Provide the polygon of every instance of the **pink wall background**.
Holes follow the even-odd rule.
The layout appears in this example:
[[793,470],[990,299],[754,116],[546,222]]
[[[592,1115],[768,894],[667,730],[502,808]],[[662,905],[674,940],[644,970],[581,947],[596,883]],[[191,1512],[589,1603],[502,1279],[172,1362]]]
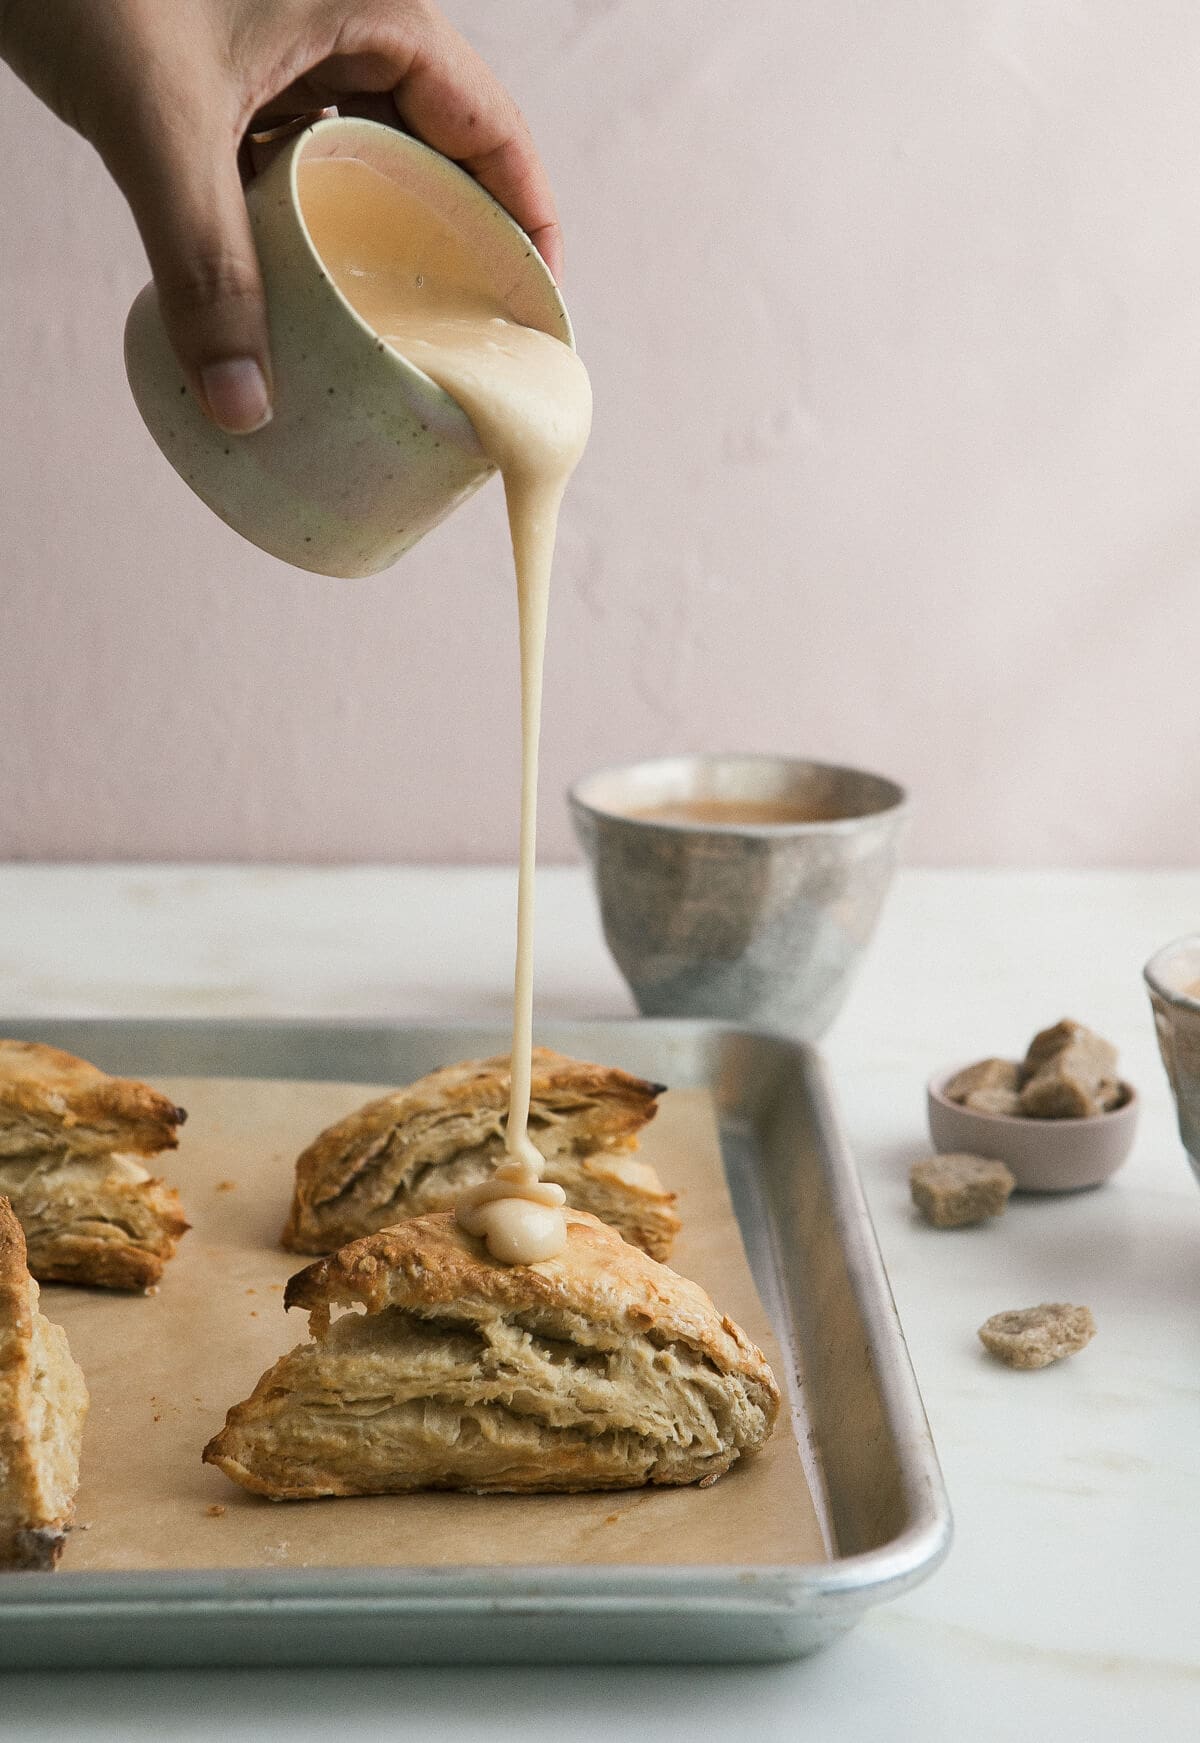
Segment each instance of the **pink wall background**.
[[[568,235],[567,295],[596,390],[595,438],[565,512],[547,678],[543,843],[548,858],[573,852],[560,789],[595,763],[682,748],[773,748],[859,762],[910,782],[918,804],[909,855],[925,862],[1195,863],[1200,841],[1200,13],[1186,3],[899,0],[885,7],[635,0],[455,0],[447,7],[522,100],[554,175]],[[93,156],[0,68],[0,514],[0,858],[508,859],[516,848],[516,621],[495,484],[381,580],[345,584],[298,575],[244,545],[189,495],[143,433],[122,378],[120,327],[145,270],[131,221]]]

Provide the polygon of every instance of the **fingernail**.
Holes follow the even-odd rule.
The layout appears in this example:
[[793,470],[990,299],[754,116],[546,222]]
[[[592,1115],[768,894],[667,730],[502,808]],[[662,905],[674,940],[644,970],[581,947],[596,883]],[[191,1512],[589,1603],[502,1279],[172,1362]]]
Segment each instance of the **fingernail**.
[[231,434],[250,434],[271,422],[272,412],[266,380],[258,362],[254,358],[242,357],[224,360],[205,366],[200,373],[201,385],[211,416],[220,428]]

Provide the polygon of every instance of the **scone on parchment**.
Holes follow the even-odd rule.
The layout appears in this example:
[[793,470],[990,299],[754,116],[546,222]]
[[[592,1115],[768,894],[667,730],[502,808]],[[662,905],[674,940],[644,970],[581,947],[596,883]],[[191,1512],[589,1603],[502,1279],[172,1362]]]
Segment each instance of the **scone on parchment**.
[[30,1272],[40,1280],[141,1290],[156,1284],[188,1225],[176,1192],[151,1176],[141,1160],[178,1145],[177,1131],[185,1112],[144,1083],[112,1077],[84,1060],[40,1043],[0,1039],[0,1193],[7,1195],[25,1232]]
[[77,1486],[81,1437],[89,1399],[81,1371],[70,1354],[65,1332],[39,1312],[39,1291],[27,1268],[24,1235],[7,1199],[0,1197],[0,1567],[45,1570],[56,1565],[72,1517]]
[[[371,1102],[321,1133],[297,1160],[293,1203],[281,1242],[295,1252],[321,1254],[409,1217],[451,1209],[460,1191],[489,1177],[503,1156],[510,1078],[508,1055],[444,1067],[389,1095]],[[680,1226],[673,1193],[666,1190],[653,1167],[636,1159],[637,1133],[655,1115],[662,1087],[615,1069],[578,1061],[543,1047],[533,1052],[529,1136],[545,1159],[543,1178],[564,1188],[567,1205],[590,1212],[657,1259],[666,1260]]]
[[713,1482],[739,1458],[763,1445],[777,1417],[780,1393],[764,1356],[732,1321],[721,1316],[703,1290],[624,1242],[616,1231],[586,1213],[567,1211],[568,1244],[561,1256],[526,1266],[500,1265],[445,1212],[410,1220],[349,1245],[290,1279],[284,1304],[309,1309],[312,1340],[285,1355],[261,1378],[249,1399],[235,1406],[203,1455],[237,1483],[276,1500],[444,1489],[496,1492],[582,1491]]

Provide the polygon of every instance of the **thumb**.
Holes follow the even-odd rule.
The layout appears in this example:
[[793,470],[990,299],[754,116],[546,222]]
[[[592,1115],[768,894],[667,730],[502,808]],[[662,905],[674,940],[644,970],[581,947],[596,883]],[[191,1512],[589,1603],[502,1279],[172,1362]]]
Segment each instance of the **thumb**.
[[179,113],[169,118],[159,114],[152,128],[134,130],[108,158],[109,167],[128,201],[145,246],[156,285],[164,325],[191,391],[208,417],[227,433],[248,434],[270,421],[271,379],[268,330],[262,282],[237,164],[237,130],[220,124],[196,125]]

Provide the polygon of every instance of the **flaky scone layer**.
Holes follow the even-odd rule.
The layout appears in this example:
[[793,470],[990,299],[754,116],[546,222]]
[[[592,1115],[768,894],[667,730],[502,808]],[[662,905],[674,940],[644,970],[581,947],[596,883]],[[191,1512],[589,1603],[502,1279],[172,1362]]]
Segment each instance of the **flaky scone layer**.
[[[510,1076],[508,1055],[446,1067],[391,1095],[371,1102],[320,1134],[297,1161],[294,1197],[282,1244],[297,1252],[324,1253],[406,1218],[450,1209],[461,1191],[487,1178],[503,1155]],[[617,1226],[628,1241],[666,1259],[680,1226],[673,1201],[652,1166],[633,1159],[639,1130],[655,1115],[661,1087],[624,1073],[539,1048],[534,1050],[529,1132],[545,1161],[544,1178],[563,1187],[568,1203]]]
[[0,1039],[0,1159],[48,1152],[80,1158],[113,1153],[152,1155],[178,1145],[177,1130],[186,1113],[145,1083],[112,1077],[88,1062],[40,1043]]
[[0,1159],[0,1192],[7,1195],[26,1235],[29,1270],[38,1280],[133,1290],[154,1288],[189,1226],[177,1193],[130,1156],[104,1156],[76,1160],[47,1156],[30,1159]]
[[[445,1213],[413,1219],[350,1245],[295,1276],[287,1287],[287,1305],[308,1307],[314,1339],[276,1362],[205,1450],[203,1458],[252,1491],[282,1499],[444,1488],[492,1492],[552,1492],[715,1481],[741,1455],[761,1447],[776,1420],[780,1395],[764,1356],[732,1321],[719,1315],[704,1291],[621,1240],[614,1230],[585,1213],[568,1211],[568,1245],[562,1256],[530,1266],[500,1266]],[[332,1321],[336,1307],[362,1308]]]
[[39,1289],[27,1270],[22,1229],[6,1198],[0,1197],[0,1567],[47,1569],[55,1565],[73,1514],[83,1425],[89,1401],[82,1373],[70,1354],[65,1332],[39,1312]]
[[145,1083],[112,1077],[88,1062],[44,1044],[0,1039],[0,1193],[7,1195],[26,1235],[29,1269],[38,1280],[141,1290],[155,1286],[188,1225],[176,1192],[149,1174],[141,1159],[176,1147],[185,1112]]

